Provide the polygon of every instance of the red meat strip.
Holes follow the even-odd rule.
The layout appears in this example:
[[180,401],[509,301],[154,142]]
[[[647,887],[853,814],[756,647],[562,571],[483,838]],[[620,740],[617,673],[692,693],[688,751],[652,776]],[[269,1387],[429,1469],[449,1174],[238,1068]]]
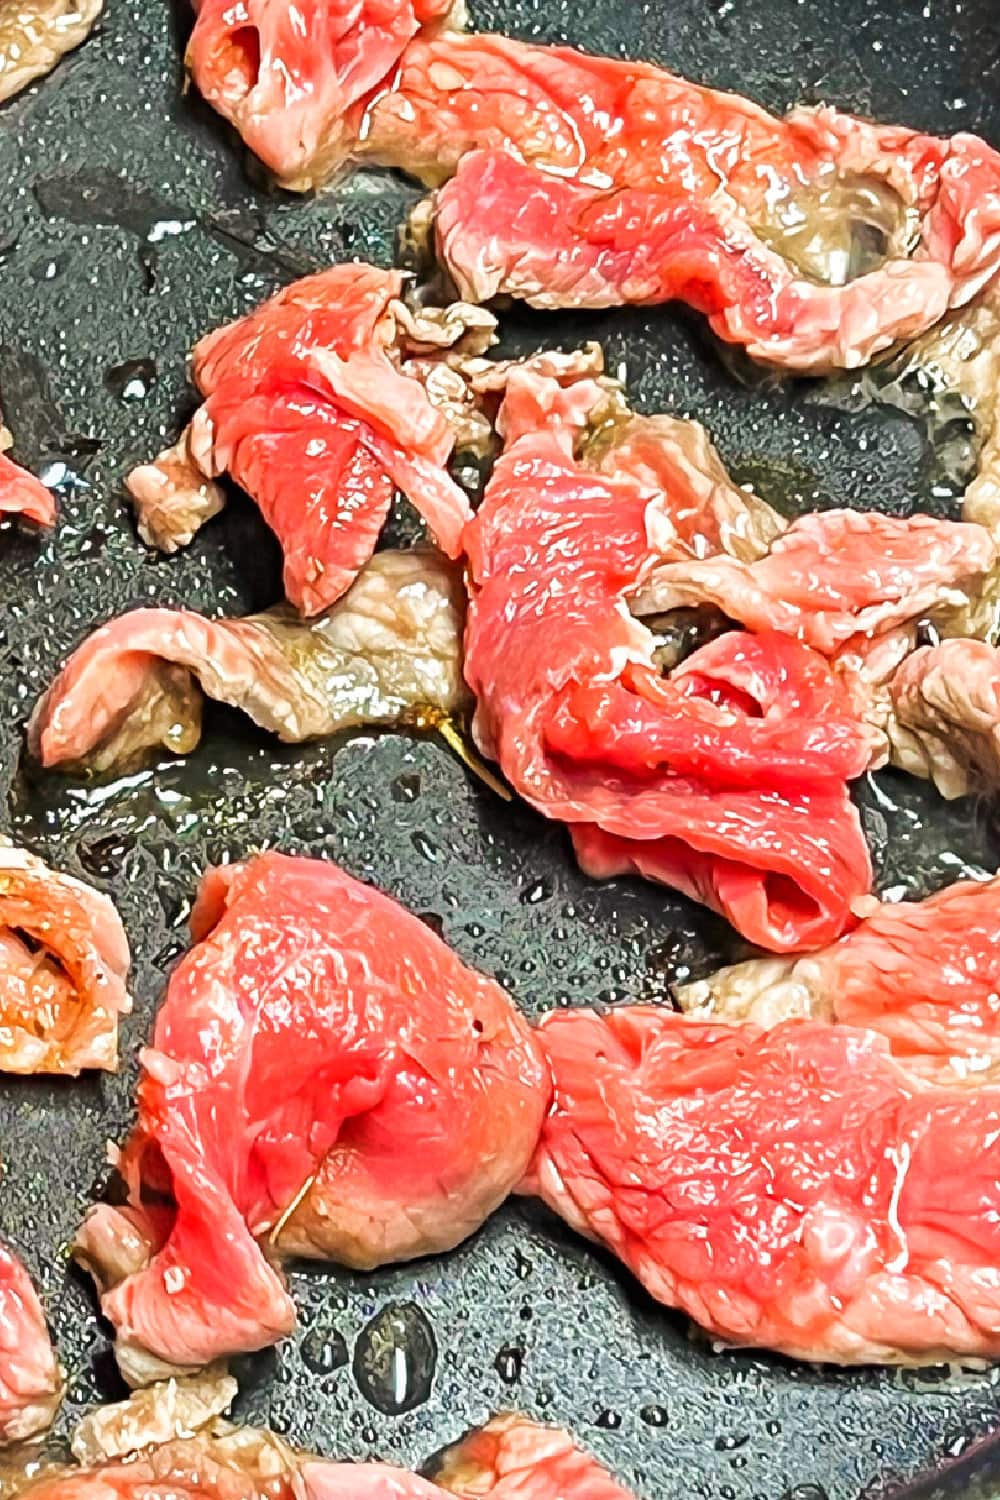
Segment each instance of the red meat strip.
[[0,14],[0,101],[6,100],[51,71],[65,54],[82,43],[89,34],[102,11],[104,0],[17,0],[16,5],[5,6]]
[[[740,931],[762,946],[785,952],[832,941],[851,920],[851,904],[870,889],[868,853],[845,784],[868,764],[870,741],[828,665],[806,646],[772,631],[754,638],[734,631],[696,653],[672,679],[662,680],[653,660],[656,639],[629,613],[625,603],[657,561],[656,537],[674,552],[679,531],[671,516],[699,506],[704,498],[675,484],[671,495],[651,491],[629,475],[598,472],[573,458],[574,426],[559,420],[560,409],[579,408],[580,386],[560,394],[522,374],[511,379],[512,440],[496,465],[481,510],[466,531],[471,595],[466,637],[466,678],[477,700],[474,734],[485,753],[496,759],[516,790],[543,813],[569,824],[584,868],[603,875],[631,867],[679,888],[724,912]],[[530,431],[530,400],[536,398],[537,431]],[[603,468],[613,468],[613,452],[603,451]]]
[[448,1493],[470,1500],[632,1500],[628,1492],[590,1455],[577,1446],[568,1431],[544,1427],[518,1414],[507,1414],[494,1419],[446,1453],[442,1468],[435,1475],[436,1482]]
[[[1000,265],[1000,156],[974,135],[938,139],[894,126],[879,126],[828,108],[796,110],[779,120],[748,101],[685,82],[660,68],[491,36],[461,36],[440,27],[444,1],[422,18],[409,0],[346,8],[330,0],[292,9],[285,0],[260,0],[238,10],[218,3],[202,6],[187,58],[195,80],[286,185],[302,189],[322,181],[348,157],[403,167],[435,185],[451,178],[436,200],[438,251],[463,295],[475,299],[507,292],[546,307],[685,299],[708,315],[715,331],[768,361],[800,369],[858,365],[899,339],[914,337],[975,294]],[[859,249],[873,233],[885,251],[875,266]]]
[[683,1310],[714,1337],[729,1344],[763,1346],[797,1357],[841,1363],[931,1362],[954,1355],[994,1357],[1000,1349],[1000,1228],[995,1145],[1000,1124],[1000,1090],[920,1090],[890,1056],[886,1042],[869,1031],[808,1021],[788,1021],[768,1030],[701,1023],[655,1008],[627,1007],[602,1016],[584,1011],[549,1017],[538,1031],[554,1072],[556,1095],[525,1190],[537,1193],[572,1225],[618,1254],[658,1301]]
[[26,1269],[10,1250],[0,1244],[0,1445],[23,1441],[45,1430],[51,1423],[62,1400],[63,1378],[51,1345],[41,1306]]
[[227,471],[253,498],[283,547],[285,594],[305,615],[322,612],[341,596],[373,552],[397,487],[409,497],[448,556],[457,556],[462,526],[471,513],[465,494],[446,472],[455,437],[445,417],[431,403],[420,382],[400,371],[396,342],[402,309],[393,306],[402,288],[402,275],[351,262],[305,278],[284,289],[249,316],[206,336],[193,351],[193,374],[205,401],[186,434],[154,464],[140,467],[128,479],[144,539],[168,551],[185,544],[225,500],[215,480]]
[[280,1277],[257,1243],[267,1235],[269,1254],[306,1254],[364,1268],[451,1248],[475,1230],[517,1182],[534,1147],[550,1093],[544,1063],[532,1034],[500,988],[465,967],[435,934],[392,901],[322,861],[267,854],[245,865],[212,870],[205,878],[191,922],[196,947],[173,975],[143,1065],[138,1124],[119,1165],[131,1192],[127,1209],[97,1208],[82,1227],[77,1249],[107,1288],[101,1305],[119,1333],[119,1358],[132,1375],[149,1378],[149,1356],[173,1366],[201,1365],[220,1355],[262,1347],[290,1331],[295,1315]]
[[187,754],[201,739],[202,694],[245,711],[256,723],[288,742],[299,742],[354,725],[397,722],[409,711],[435,710],[452,715],[464,706],[466,696],[459,662],[464,601],[456,569],[428,550],[378,552],[363,569],[345,596],[323,615],[306,621],[284,606],[244,620],[210,620],[189,611],[139,608],[100,628],[77,649],[32,714],[28,734],[30,751],[46,766],[66,765],[101,770],[126,767],[162,748],[176,754]]
[[118,1022],[132,1007],[126,984],[129,967],[129,947],[120,917],[109,899],[78,880],[53,870],[24,850],[0,840],[0,1071],[20,1074],[53,1073],[74,1076],[87,1069],[117,1069]]
[[[43,526],[52,526],[57,518],[54,496],[38,479],[6,457],[6,450],[12,446],[13,440],[9,430],[4,425],[0,415],[0,515],[22,516]],[[2,98],[2,73],[0,73],[0,98]]]
[[706,980],[679,987],[676,995],[685,1012],[701,1018],[769,1026],[794,1016],[824,1019],[876,1031],[888,1042],[894,1057],[910,1074],[934,1083],[977,1086],[1000,1079],[1000,880],[959,882],[923,901],[881,904],[848,935],[828,948],[797,960],[753,959],[722,970]]

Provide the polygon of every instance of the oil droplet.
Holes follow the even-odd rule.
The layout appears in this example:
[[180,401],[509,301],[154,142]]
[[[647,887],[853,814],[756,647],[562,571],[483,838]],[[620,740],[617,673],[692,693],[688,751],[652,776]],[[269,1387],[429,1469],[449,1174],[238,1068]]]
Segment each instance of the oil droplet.
[[502,1381],[507,1384],[515,1384],[521,1380],[525,1350],[521,1345],[506,1345],[498,1353],[495,1359],[494,1366]]
[[605,1430],[615,1431],[621,1428],[622,1422],[622,1417],[618,1412],[610,1409],[604,1409],[600,1411],[595,1419],[595,1425]]
[[661,1406],[653,1404],[643,1406],[639,1413],[640,1418],[646,1425],[656,1428],[661,1428],[667,1426],[668,1416],[667,1411]]
[[520,895],[521,903],[527,905],[535,905],[550,897],[553,893],[553,887],[551,881],[547,879],[535,880],[530,886],[523,888]]
[[154,361],[148,358],[140,358],[126,361],[120,365],[109,368],[105,373],[104,380],[109,391],[123,402],[130,403],[144,400],[151,386],[155,382],[157,373]]
[[437,863],[439,859],[439,851],[436,845],[419,829],[411,833],[411,841],[413,846],[424,859],[432,863]]
[[419,773],[403,773],[391,783],[391,794],[394,801],[399,802],[414,802],[421,791],[421,777]]
[[827,1493],[821,1486],[810,1483],[804,1483],[796,1486],[785,1493],[782,1500],[828,1500]]
[[532,1275],[534,1267],[531,1261],[519,1250],[515,1250],[514,1255],[514,1265],[516,1274],[519,1280],[526,1280]]
[[303,1363],[316,1375],[328,1375],[347,1364],[349,1356],[346,1343],[337,1329],[318,1327],[309,1332],[302,1343],[300,1352]]
[[714,1445],[716,1451],[723,1452],[731,1452],[745,1445],[749,1440],[749,1434],[724,1434],[716,1437]]
[[413,1303],[397,1303],[388,1305],[368,1323],[359,1336],[354,1350],[353,1371],[360,1391],[371,1404],[386,1415],[401,1415],[424,1403],[431,1393],[437,1357],[437,1347],[433,1331],[424,1313]]

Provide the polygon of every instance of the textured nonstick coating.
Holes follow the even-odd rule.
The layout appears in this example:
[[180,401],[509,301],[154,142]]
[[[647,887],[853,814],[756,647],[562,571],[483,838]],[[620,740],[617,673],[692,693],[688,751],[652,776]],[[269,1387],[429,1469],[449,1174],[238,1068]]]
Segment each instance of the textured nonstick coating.
[[[64,1248],[87,1202],[106,1180],[105,1143],[128,1128],[138,1054],[167,969],[180,951],[197,874],[206,862],[266,844],[330,854],[430,918],[466,959],[501,979],[530,1014],[558,1004],[658,997],[672,978],[703,972],[736,951],[722,924],[695,906],[633,881],[596,886],[577,873],[562,834],[522,808],[507,808],[470,780],[441,744],[404,736],[360,737],[283,753],[228,715],[211,713],[202,751],[99,796],[64,778],[28,778],[18,771],[26,712],[68,652],[87,631],[132,603],[152,600],[238,614],[278,596],[276,552],[250,506],[237,503],[177,559],[159,559],[137,543],[120,490],[124,471],[157,449],[190,405],[184,358],[194,338],[302,272],[351,255],[390,261],[394,228],[416,192],[396,177],[365,172],[312,201],[275,194],[233,136],[181,82],[186,9],[155,0],[110,0],[96,36],[36,90],[0,111],[0,397],[24,461],[65,476],[59,530],[41,542],[5,529],[0,539],[0,763],[8,829],[44,856],[95,881],[119,899],[136,951],[136,1015],[125,1025],[121,1076],[66,1084],[11,1080],[0,1085],[0,1226],[38,1275],[71,1385],[57,1439],[83,1407],[118,1391],[107,1337],[84,1279],[68,1269]],[[647,1500],[700,1496],[851,1500],[913,1484],[961,1486],[990,1456],[973,1448],[996,1424],[996,1371],[830,1372],[750,1354],[713,1353],[612,1264],[531,1205],[511,1204],[458,1254],[369,1277],[310,1267],[292,1275],[303,1326],[282,1348],[245,1363],[238,1413],[326,1453],[416,1463],[498,1408],[514,1406],[569,1427]],[[820,100],[942,132],[969,127],[1000,143],[1000,14],[992,0],[961,4],[847,0],[657,0],[482,0],[472,8],[477,26],[658,60],[694,78],[743,91],[773,107]],[[599,337],[628,373],[637,405],[700,416],[736,472],[790,510],[840,503],[889,509],[941,508],[919,422],[863,404],[851,384],[740,384],[688,314],[662,310],[576,317],[512,314],[505,324],[512,346]],[[860,791],[883,887],[923,894],[973,869],[996,868],[996,839],[989,808],[943,802],[890,773]],[[413,1304],[429,1323],[438,1356],[426,1400],[428,1337],[401,1415],[386,1415],[364,1397],[356,1375],[388,1352],[368,1323],[391,1303]]]

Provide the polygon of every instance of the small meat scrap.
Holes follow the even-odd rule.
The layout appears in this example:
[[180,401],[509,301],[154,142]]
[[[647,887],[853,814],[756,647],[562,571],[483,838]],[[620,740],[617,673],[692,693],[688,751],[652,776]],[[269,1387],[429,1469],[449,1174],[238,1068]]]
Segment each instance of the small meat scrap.
[[7,1247],[0,1243],[0,1446],[17,1443],[32,1438],[49,1427],[62,1400],[64,1378],[54,1354],[40,1303],[25,1267]]
[[633,1500],[630,1495],[595,1459],[576,1444],[571,1434],[561,1429],[543,1426],[519,1414],[511,1413],[498,1416],[448,1451],[434,1477],[436,1485],[464,1500],[566,1500]]
[[76,1075],[87,1069],[117,1070],[118,1019],[132,1009],[126,984],[131,957],[121,918],[108,898],[77,879],[53,870],[25,850],[0,839],[0,1072]]
[[71,1444],[79,1466],[52,1469],[19,1491],[37,1500],[168,1500],[187,1495],[202,1500],[444,1500],[451,1495],[463,1500],[631,1500],[630,1496],[562,1430],[544,1427],[517,1414],[502,1414],[469,1435],[439,1459],[433,1481],[388,1464],[337,1462],[294,1449],[266,1430],[232,1425],[217,1416],[233,1399],[236,1384],[226,1376],[207,1375],[161,1383],[83,1418]]
[[20,516],[43,526],[52,526],[56,518],[56,507],[53,495],[37,478],[8,458],[5,453],[13,444],[13,437],[0,416],[0,516]]
[[676,996],[685,1013],[702,1019],[769,1027],[795,1016],[821,1019],[870,1030],[885,1038],[897,1063],[916,1079],[952,1086],[977,1086],[1000,1082],[1000,1017],[996,1006],[1000,982],[1000,877],[989,881],[961,881],[922,901],[880,904],[851,932],[826,949],[794,959],[756,958],[721,970],[705,980],[677,987]]
[[716,1341],[774,1349],[796,1358],[837,1363],[931,1363],[957,1356],[994,1358],[1000,1350],[1000,1299],[996,1271],[1000,1249],[1000,1196],[996,1168],[1000,1090],[920,1087],[890,1054],[888,1042],[870,1030],[813,1021],[785,1021],[769,1029],[695,1021],[664,1009],[631,1005],[600,1015],[582,1010],[546,1017],[538,1033],[552,1068],[556,1098],[523,1191],[537,1194],[570,1224],[619,1256],[656,1300],[685,1312]]
[[475,302],[509,294],[544,308],[685,300],[705,314],[717,335],[778,366],[812,371],[861,365],[896,342],[914,338],[975,296],[1000,265],[1000,155],[972,134],[940,139],[894,125],[878,125],[828,107],[795,109],[778,119],[748,100],[687,82],[653,65],[450,29],[449,0],[344,7],[324,1],[303,12],[284,0],[253,0],[241,7],[202,0],[187,63],[199,88],[286,186],[304,191],[323,182],[349,159],[403,168],[438,189],[432,207],[438,256],[463,297]]
[[[539,811],[568,825],[583,868],[600,878],[632,870],[678,888],[721,911],[751,940],[775,951],[795,951],[832,941],[852,920],[852,905],[871,888],[869,856],[846,786],[868,763],[872,743],[833,670],[813,648],[771,629],[754,636],[734,629],[698,649],[667,679],[659,671],[657,638],[627,608],[661,558],[691,560],[704,547],[726,546],[752,557],[780,527],[760,503],[728,483],[721,469],[679,462],[678,423],[623,424],[624,464],[617,466],[617,414],[608,430],[587,431],[588,412],[607,412],[607,391],[587,380],[563,389],[531,372],[512,372],[500,421],[508,440],[466,537],[470,599],[466,636],[466,677],[477,701],[474,730],[480,749],[499,763],[510,784]],[[694,428],[690,451],[701,452],[705,434]],[[649,482],[659,473],[664,491]]]
[[102,1308],[117,1330],[119,1364],[134,1384],[276,1342],[294,1327],[294,1310],[276,1262],[283,1255],[306,1255],[364,1269],[452,1248],[472,1233],[512,1190],[531,1157],[551,1094],[546,1068],[533,1034],[500,987],[467,968],[428,926],[381,894],[321,860],[269,854],[207,873],[190,921],[195,947],[173,974],[143,1063],[137,1125],[118,1161],[129,1199],[123,1208],[98,1204],[79,1231],[75,1251],[103,1288]]
[[37,79],[49,73],[66,53],[80,45],[88,37],[103,9],[104,0],[7,0],[0,12],[0,102],[12,97]]
[[912,774],[931,780],[944,797],[952,799],[976,792],[995,790],[1000,784],[1000,648],[975,639],[950,639],[915,650],[902,664],[890,682],[890,714],[887,730],[893,763]]
[[[285,595],[304,615],[320,614],[344,593],[373,552],[398,487],[421,513],[442,552],[457,557],[462,527],[471,514],[466,495],[446,471],[457,435],[418,379],[404,370],[413,318],[399,301],[403,274],[352,262],[305,278],[282,290],[250,315],[203,338],[193,353],[193,377],[205,400],[189,428],[155,463],[135,469],[127,481],[137,511],[140,534],[152,545],[171,551],[185,544],[225,503],[218,479],[227,472],[254,500],[283,548]],[[481,350],[492,341],[494,321],[471,308],[468,318],[442,310],[433,326],[440,344]]]
[[306,621],[286,606],[240,620],[212,620],[188,611],[148,608],[127,613],[98,630],[79,647],[35,709],[29,727],[29,748],[42,764],[102,771],[130,765],[160,751],[188,754],[200,740],[203,695],[245,711],[255,723],[287,742],[297,743],[360,724],[392,723],[425,709],[454,715],[466,702],[460,656],[464,598],[457,570],[430,549],[378,552],[363,569],[344,597],[324,614]]

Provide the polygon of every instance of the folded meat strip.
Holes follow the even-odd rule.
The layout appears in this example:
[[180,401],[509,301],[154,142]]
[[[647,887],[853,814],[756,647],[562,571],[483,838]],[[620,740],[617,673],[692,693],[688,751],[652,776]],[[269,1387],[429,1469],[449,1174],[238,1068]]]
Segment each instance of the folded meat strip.
[[6,457],[6,452],[13,444],[12,435],[0,416],[0,516],[22,516],[44,526],[52,526],[56,518],[56,507],[53,495],[38,479]]
[[829,947],[797,959],[758,958],[725,968],[706,980],[677,987],[675,994],[685,1012],[700,1018],[772,1026],[789,1017],[811,1017],[869,1029],[885,1038],[896,1061],[912,1075],[933,1083],[975,1086],[1000,1082],[1000,1017],[997,1012],[997,994],[1000,989],[1000,877],[985,882],[959,882],[923,901],[881,904],[848,935]]
[[87,1069],[117,1069],[118,1018],[129,1013],[132,1004],[126,985],[130,962],[128,944],[121,920],[110,899],[80,881],[53,870],[25,850],[0,839],[0,1072],[76,1075]]
[[323,861],[269,854],[206,874],[191,922],[196,947],[173,973],[143,1064],[137,1126],[118,1162],[130,1195],[124,1209],[100,1205],[86,1218],[75,1248],[103,1287],[102,1308],[117,1330],[119,1364],[133,1383],[143,1383],[165,1367],[189,1367],[275,1342],[294,1326],[294,1310],[273,1259],[287,1254],[320,1257],[363,1269],[450,1248],[472,1233],[508,1194],[532,1155],[551,1090],[535,1037],[500,988],[466,967],[427,926],[387,898]]
[[37,79],[49,73],[66,53],[80,45],[90,33],[103,8],[104,0],[14,0],[4,5],[0,15],[0,102],[13,96]]
[[378,552],[363,569],[345,596],[322,616],[305,621],[285,606],[243,620],[211,620],[185,610],[137,609],[101,628],[78,648],[36,708],[29,726],[29,749],[46,766],[73,766],[102,771],[127,766],[161,749],[188,754],[201,737],[202,694],[245,711],[259,725],[288,742],[300,742],[358,724],[391,723],[426,709],[455,714],[465,702],[460,653],[464,598],[457,571],[429,549]]
[[960,134],[946,140],[862,120],[828,108],[798,109],[779,120],[749,101],[686,82],[657,67],[485,35],[460,35],[444,26],[446,0],[421,10],[409,0],[344,9],[325,1],[302,10],[282,0],[252,0],[237,9],[216,0],[201,5],[187,57],[195,82],[287,187],[315,187],[349,158],[404,168],[439,188],[434,208],[438,254],[463,296],[476,301],[508,293],[543,307],[687,301],[707,314],[715,331],[769,362],[803,370],[857,366],[897,341],[914,337],[975,294],[1000,265],[1000,156],[975,136]]
[[39,1500],[170,1500],[186,1494],[217,1500],[440,1500],[453,1495],[469,1500],[631,1500],[626,1491],[563,1430],[545,1427],[515,1413],[500,1414],[438,1458],[433,1481],[383,1463],[338,1463],[295,1450],[267,1430],[235,1426],[218,1419],[237,1393],[234,1380],[208,1371],[202,1376],[165,1382],[91,1414],[79,1424],[71,1444],[79,1468],[54,1468],[21,1491]]
[[[569,826],[582,867],[599,878],[632,871],[677,887],[721,911],[752,941],[776,952],[822,947],[849,926],[870,886],[869,860],[845,783],[887,754],[885,684],[913,643],[915,618],[976,584],[996,556],[990,536],[977,525],[832,512],[787,526],[765,503],[731,483],[701,428],[669,418],[632,418],[608,390],[586,379],[561,387],[531,371],[513,370],[499,421],[507,439],[478,514],[466,531],[470,604],[466,633],[466,676],[477,702],[474,732],[480,746],[532,806]],[[659,644],[679,608],[709,603],[754,634],[732,629],[699,648],[663,679]],[[629,609],[668,612],[652,620],[659,637]]]
[[1000,784],[1000,649],[979,640],[950,639],[912,652],[894,675],[890,685],[890,713],[887,729],[893,763],[910,773],[932,780],[943,796],[950,799],[977,792],[993,792]]
[[789,1020],[769,1029],[698,1022],[661,1009],[633,1006],[600,1015],[582,1010],[548,1017],[538,1031],[553,1071],[556,1094],[524,1191],[538,1193],[565,1221],[617,1254],[656,1299],[683,1312],[725,1344],[763,1346],[800,1358],[845,1364],[933,1362],[956,1355],[994,1357],[1000,1350],[1000,1306],[996,1270],[1000,1252],[996,1144],[1000,1121],[1000,1089],[921,1088],[891,1056],[886,1040],[865,1029]]
[[62,1400],[63,1376],[53,1351],[41,1306],[26,1269],[11,1251],[0,1242],[0,1446],[25,1441],[49,1427]]
[[307,616],[322,612],[342,595],[374,550],[397,487],[404,492],[424,518],[441,550],[456,557],[462,526],[471,513],[466,495],[446,472],[456,435],[417,379],[404,372],[403,359],[429,337],[479,352],[493,340],[494,320],[475,309],[444,309],[416,320],[398,301],[403,275],[351,262],[307,277],[282,290],[253,313],[204,337],[193,352],[193,377],[205,401],[188,429],[155,463],[135,469],[127,481],[137,511],[140,534],[151,544],[169,551],[185,544],[225,504],[218,478],[226,472],[251,495],[283,548],[285,596]]

